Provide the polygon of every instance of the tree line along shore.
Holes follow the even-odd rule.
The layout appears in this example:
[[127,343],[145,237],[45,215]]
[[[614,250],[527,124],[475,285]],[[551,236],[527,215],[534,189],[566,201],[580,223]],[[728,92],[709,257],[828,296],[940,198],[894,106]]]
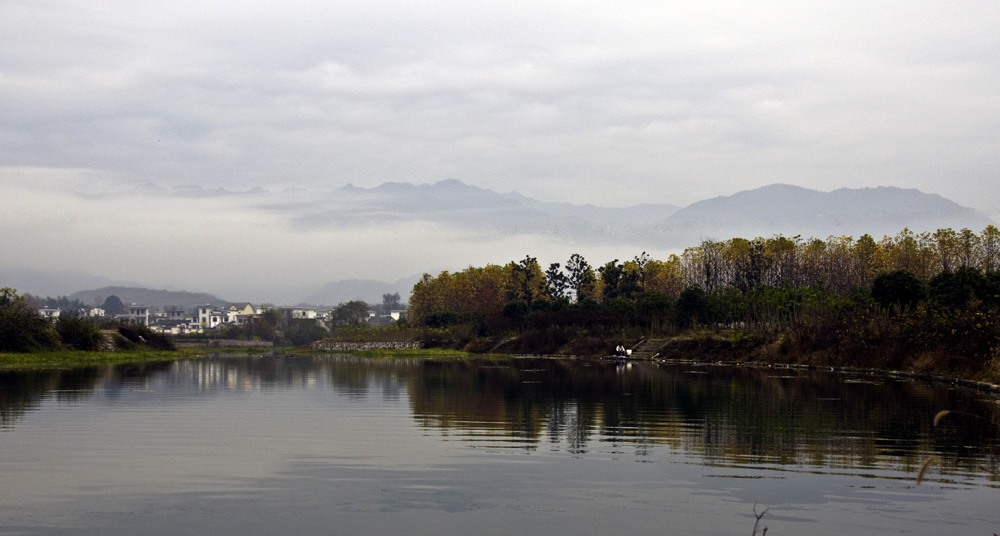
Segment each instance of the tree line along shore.
[[[709,360],[747,361],[892,370],[1000,382],[1000,231],[992,225],[980,232],[944,229],[931,233],[903,232],[877,240],[868,235],[822,239],[778,236],[752,239],[707,240],[662,260],[643,253],[623,262],[617,259],[593,266],[579,254],[545,268],[534,258],[425,276],[414,286],[405,319],[385,328],[365,327],[363,318],[329,320],[330,332],[319,328],[295,339],[295,344],[306,345],[318,341],[419,341],[423,347],[457,349],[465,352],[594,356],[609,355],[618,344],[629,345],[644,339],[674,339],[660,351],[660,357]],[[64,349],[100,349],[99,344],[170,349],[172,340],[136,332],[138,327],[119,326],[111,335],[88,326],[85,319],[71,317],[54,325],[32,316],[14,290],[5,288],[0,296],[0,352]],[[255,326],[229,336],[254,340],[284,340],[281,325]],[[303,330],[298,324],[284,329]]]
[[625,261],[613,260],[595,267],[576,254],[563,265],[555,262],[544,269],[533,256],[519,261],[424,276],[414,287],[407,312],[410,326],[436,329],[426,342],[478,352],[608,355],[617,344],[649,338],[681,338],[661,351],[660,357],[713,360],[746,361],[893,370],[995,381],[1000,377],[1000,233],[991,225],[979,233],[944,229],[931,233],[903,232],[877,241],[868,235],[822,239],[776,236],[771,238],[707,240],[667,259],[654,259],[644,253]]

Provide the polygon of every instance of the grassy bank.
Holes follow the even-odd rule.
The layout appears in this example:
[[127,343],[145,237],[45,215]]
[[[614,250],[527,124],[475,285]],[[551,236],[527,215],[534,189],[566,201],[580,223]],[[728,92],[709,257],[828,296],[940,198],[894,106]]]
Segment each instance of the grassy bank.
[[[35,370],[84,368],[97,366],[160,363],[184,359],[193,359],[222,354],[233,355],[258,355],[262,353],[284,353],[300,355],[327,355],[331,352],[314,350],[304,347],[292,348],[184,348],[172,351],[146,350],[136,350],[109,352],[51,351],[24,353],[0,353],[0,370]],[[484,354],[472,354],[458,350],[438,348],[411,350],[382,350],[335,352],[339,354],[346,354],[372,359],[443,360],[455,360],[484,357]]]
[[[164,350],[127,350],[112,352],[50,351],[23,353],[0,353],[0,370],[22,370],[67,369],[124,364],[142,364],[203,357],[210,354],[227,353],[236,354],[259,353],[256,349],[189,348],[170,351]],[[268,348],[267,353],[274,349]]]

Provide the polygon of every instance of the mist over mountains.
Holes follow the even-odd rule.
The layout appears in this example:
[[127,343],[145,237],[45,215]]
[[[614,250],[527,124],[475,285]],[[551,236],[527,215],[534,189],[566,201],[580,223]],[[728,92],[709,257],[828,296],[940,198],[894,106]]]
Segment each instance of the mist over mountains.
[[298,223],[305,225],[351,224],[367,220],[399,221],[420,220],[455,225],[485,233],[548,235],[570,240],[597,243],[655,243],[658,247],[682,248],[691,246],[703,238],[724,239],[735,237],[749,238],[779,234],[823,238],[831,236],[894,235],[905,227],[916,233],[950,227],[980,230],[993,222],[987,216],[937,195],[897,187],[844,188],[827,193],[782,183],[699,201],[684,208],[666,203],[650,203],[621,208],[539,201],[514,192],[500,193],[451,180],[431,184],[387,183],[369,190],[348,185],[325,196],[312,197],[309,202],[273,204],[266,208],[287,213]]
[[670,215],[657,228],[672,238],[691,245],[700,237],[719,239],[766,237],[777,235],[811,237],[824,239],[830,236],[860,236],[867,233],[877,240],[886,235],[894,235],[906,228],[917,233],[945,228],[968,228],[977,232],[993,223],[988,217],[970,208],[963,207],[938,195],[924,193],[917,190],[888,187],[854,189],[844,188],[827,193],[790,185],[776,184],[723,197],[718,197],[695,203]]
[[[686,207],[652,202],[621,208],[539,201],[514,192],[500,193],[451,179],[432,184],[389,182],[373,188],[346,187],[320,192],[299,189],[230,191],[189,186],[166,188],[148,184],[123,192],[65,196],[60,207],[65,219],[94,220],[93,214],[105,214],[94,231],[76,236],[74,227],[53,230],[48,239],[31,237],[22,227],[8,235],[23,239],[21,266],[0,264],[1,284],[43,296],[116,285],[129,288],[150,287],[203,291],[227,300],[294,304],[333,305],[356,298],[378,303],[382,294],[397,292],[405,299],[419,275],[537,256],[542,263],[563,262],[574,252],[597,264],[646,251],[656,257],[696,245],[702,240],[777,235],[825,238],[830,236],[895,235],[905,227],[916,233],[944,228],[980,230],[993,223],[988,217],[937,195],[893,187],[843,189],[827,192],[777,184],[693,203]],[[115,237],[94,241],[92,235]]]
[[77,292],[67,296],[72,300],[78,300],[87,304],[100,305],[111,295],[117,296],[124,304],[134,303],[157,307],[168,306],[177,306],[189,311],[199,306],[209,304],[217,306],[225,305],[227,301],[208,293],[151,289],[139,287],[117,286],[111,286]]
[[374,188],[358,188],[350,185],[326,194],[309,194],[307,199],[298,199],[293,195],[303,191],[285,192],[288,196],[278,202],[262,205],[264,209],[287,216],[298,225],[309,228],[339,225],[357,226],[370,221],[401,223],[421,221],[454,226],[486,235],[546,235],[571,240],[605,241],[616,240],[618,235],[650,228],[650,224],[677,211],[680,207],[668,204],[647,204],[626,208],[614,208],[539,201],[514,192],[502,193],[465,184],[457,180],[447,180],[432,184],[417,184],[388,182]]
[[702,237],[725,239],[736,237],[749,238],[779,234],[824,238],[829,236],[894,235],[905,227],[915,232],[932,231],[945,227],[979,229],[993,223],[987,216],[935,194],[895,187],[847,188],[824,192],[786,184],[775,184],[696,202],[686,207],[663,203],[648,203],[622,208],[540,201],[515,192],[500,193],[451,179],[431,184],[388,182],[373,188],[360,188],[349,185],[326,193],[297,189],[269,192],[260,188],[239,192],[222,189],[206,189],[191,185],[166,189],[153,185],[138,186],[129,193],[165,197],[202,198],[228,198],[255,201],[255,208],[283,216],[300,227],[361,226],[375,222],[404,222],[421,221],[450,224],[487,233],[550,235],[589,241],[650,240],[676,249],[690,246]]

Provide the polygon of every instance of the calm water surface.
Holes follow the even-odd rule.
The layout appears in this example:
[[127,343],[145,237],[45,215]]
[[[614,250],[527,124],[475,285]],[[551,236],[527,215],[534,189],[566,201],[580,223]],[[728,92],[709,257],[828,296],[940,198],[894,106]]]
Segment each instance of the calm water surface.
[[[1000,531],[999,452],[1000,416],[996,396],[948,386],[870,376],[788,370],[605,363],[573,360],[512,359],[457,362],[375,361],[345,356],[217,357],[144,367],[0,374],[0,534],[423,534],[432,535],[749,534],[753,530],[755,505],[769,534],[992,534]],[[920,486],[914,480],[921,463],[933,454],[940,457]],[[954,411],[935,429],[932,417],[943,408]]]

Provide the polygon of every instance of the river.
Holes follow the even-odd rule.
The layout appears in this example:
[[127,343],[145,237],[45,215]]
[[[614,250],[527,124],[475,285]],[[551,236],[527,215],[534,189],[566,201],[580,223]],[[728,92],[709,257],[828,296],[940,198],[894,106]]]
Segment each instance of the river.
[[[0,372],[0,534],[214,534],[392,534],[461,535],[751,534],[756,522],[770,534],[992,534],[1000,531],[1000,413],[997,395],[949,385],[871,375],[785,369],[513,358],[456,361],[372,360],[342,355],[314,356],[268,355],[214,358],[77,371]],[[917,485],[918,470],[931,457],[935,460]],[[952,411],[935,427],[932,420],[940,410]]]

